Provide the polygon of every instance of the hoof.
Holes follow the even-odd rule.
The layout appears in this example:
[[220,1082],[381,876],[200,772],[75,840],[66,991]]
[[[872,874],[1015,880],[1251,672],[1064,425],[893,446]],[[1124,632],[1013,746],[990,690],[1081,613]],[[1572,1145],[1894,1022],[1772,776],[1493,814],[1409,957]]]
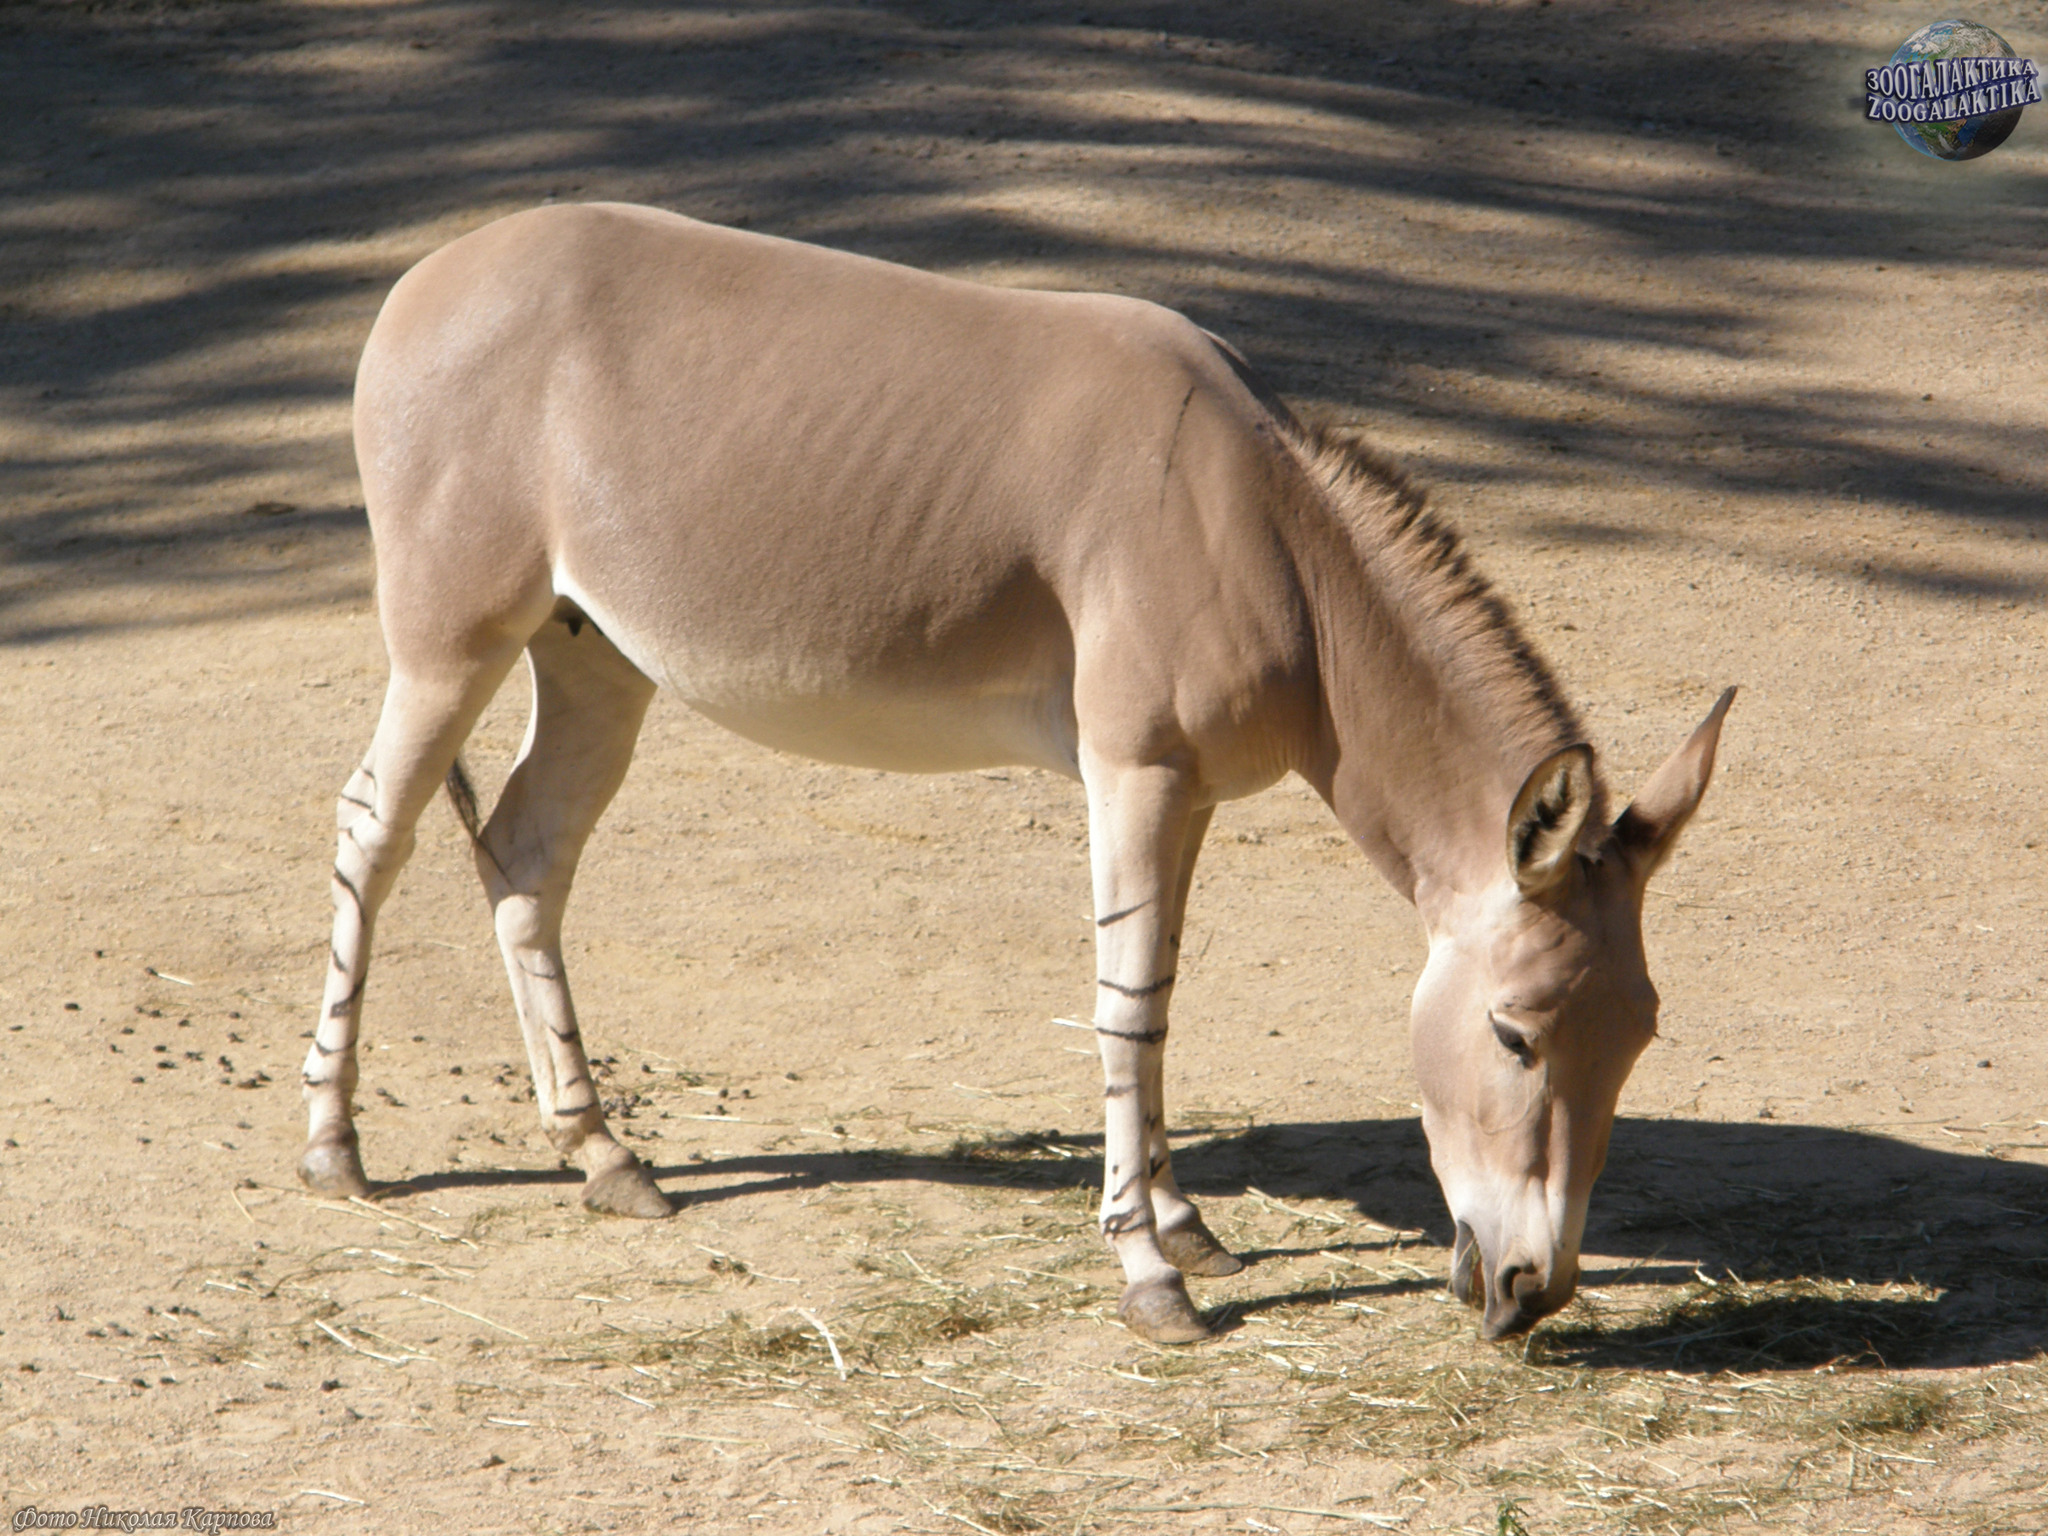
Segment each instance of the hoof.
[[1222,1246],[1198,1214],[1172,1230],[1158,1232],[1158,1241],[1165,1258],[1182,1274],[1211,1278],[1239,1273],[1245,1265]]
[[635,1160],[589,1177],[582,1195],[582,1205],[594,1212],[647,1220],[667,1218],[674,1213],[675,1205],[659,1189],[643,1164]]
[[308,1144],[298,1165],[299,1176],[308,1187],[317,1193],[337,1198],[366,1197],[371,1193],[371,1187],[364,1174],[355,1137],[352,1133],[345,1141],[327,1140]]
[[1178,1274],[1128,1285],[1119,1304],[1119,1317],[1132,1332],[1157,1344],[1180,1344],[1196,1342],[1211,1337],[1211,1332],[1193,1306]]

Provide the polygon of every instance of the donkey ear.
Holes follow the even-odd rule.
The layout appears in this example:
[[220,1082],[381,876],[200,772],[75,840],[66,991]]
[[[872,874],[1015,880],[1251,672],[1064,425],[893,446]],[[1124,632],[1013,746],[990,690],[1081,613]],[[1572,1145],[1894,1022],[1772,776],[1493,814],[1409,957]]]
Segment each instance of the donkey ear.
[[1535,898],[1553,889],[1569,876],[1578,840],[1593,807],[1596,794],[1591,747],[1579,743],[1553,754],[1531,772],[1515,799],[1508,818],[1506,851],[1508,865],[1524,897]]
[[1683,746],[1656,771],[1645,788],[1614,822],[1614,840],[1636,868],[1639,879],[1647,879],[1668,857],[1680,832],[1697,808],[1711,778],[1722,722],[1738,691],[1730,686]]

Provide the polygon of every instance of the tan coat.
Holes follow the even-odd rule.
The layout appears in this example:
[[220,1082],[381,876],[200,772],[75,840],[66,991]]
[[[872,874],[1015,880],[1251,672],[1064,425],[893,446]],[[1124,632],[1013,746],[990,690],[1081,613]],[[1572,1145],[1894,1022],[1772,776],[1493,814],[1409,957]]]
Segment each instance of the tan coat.
[[655,685],[753,740],[827,760],[919,772],[1026,763],[1079,777],[1089,797],[1107,1134],[1103,1226],[1126,1269],[1126,1320],[1160,1340],[1202,1335],[1179,1274],[1235,1269],[1172,1180],[1159,1068],[1185,895],[1212,807],[1300,772],[1426,922],[1433,956],[1417,996],[1417,1041],[1432,1144],[1493,1331],[1524,1324],[1570,1295],[1584,1210],[1623,1076],[1655,1024],[1637,927],[1642,883],[1703,792],[1722,707],[1666,771],[1690,791],[1610,831],[1576,720],[1503,609],[1397,474],[1351,443],[1302,428],[1229,350],[1180,316],[1134,299],[998,290],[634,207],[598,205],[522,213],[454,242],[400,280],[377,323],[358,373],[355,425],[393,682],[370,754],[344,794],[329,1004],[306,1068],[312,1127],[302,1173],[323,1190],[365,1187],[347,1108],[371,921],[476,716],[523,649],[534,671],[535,715],[526,750],[487,826],[471,818],[547,1125],[588,1170],[590,1204],[641,1215],[669,1208],[597,1109],[560,960],[560,917],[583,841],[621,778]]

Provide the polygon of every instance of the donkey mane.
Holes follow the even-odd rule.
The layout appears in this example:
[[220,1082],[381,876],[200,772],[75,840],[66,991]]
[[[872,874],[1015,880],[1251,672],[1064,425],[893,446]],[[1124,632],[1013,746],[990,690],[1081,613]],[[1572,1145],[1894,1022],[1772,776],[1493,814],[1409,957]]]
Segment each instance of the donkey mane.
[[[1427,506],[1426,494],[1390,459],[1366,443],[1355,431],[1333,423],[1288,422],[1292,444],[1327,506],[1345,530],[1367,574],[1418,642],[1446,672],[1476,690],[1500,735],[1501,758],[1512,773],[1525,774],[1551,753],[1586,740],[1583,724],[1549,668],[1519,626],[1507,602],[1473,564],[1458,533]],[[1604,827],[1604,792],[1596,780],[1596,802],[1589,826]]]

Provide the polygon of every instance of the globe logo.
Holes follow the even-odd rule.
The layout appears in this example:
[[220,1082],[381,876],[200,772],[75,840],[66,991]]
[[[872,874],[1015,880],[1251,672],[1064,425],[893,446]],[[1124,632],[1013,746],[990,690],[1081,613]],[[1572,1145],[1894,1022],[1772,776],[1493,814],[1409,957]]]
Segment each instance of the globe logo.
[[2019,58],[2001,36],[1977,22],[1959,19],[1934,22],[1909,37],[1883,67],[1866,72],[1866,118],[1892,123],[1906,143],[1920,153],[1944,160],[1966,160],[1985,155],[2003,143],[2017,126],[2024,106],[2042,101],[2038,66],[2033,60]]

